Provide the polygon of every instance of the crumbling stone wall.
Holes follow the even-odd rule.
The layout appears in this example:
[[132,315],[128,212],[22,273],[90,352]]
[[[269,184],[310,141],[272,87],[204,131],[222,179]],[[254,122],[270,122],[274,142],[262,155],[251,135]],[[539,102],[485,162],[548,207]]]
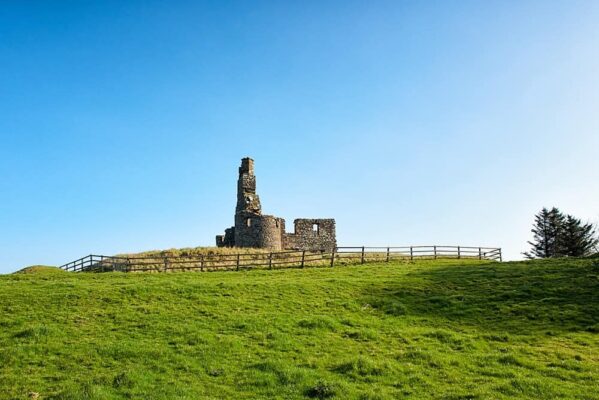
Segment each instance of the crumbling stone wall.
[[242,212],[235,215],[235,225],[234,230],[235,232],[233,245],[237,247],[269,248],[275,250],[280,250],[283,248],[282,243],[282,235],[283,231],[281,227],[285,224],[283,219],[267,215],[259,215],[252,213]]
[[288,249],[307,250],[332,250],[336,245],[335,223],[334,219],[295,219],[294,224],[294,233],[285,233],[285,219],[268,215],[262,215],[260,200],[256,192],[256,178],[254,174],[254,161],[250,158],[243,158],[239,170],[239,174],[237,190],[237,202],[234,226],[225,230],[225,235],[216,235],[216,244],[220,247],[245,247],[266,248],[274,250]]
[[288,249],[305,250],[323,250],[330,251],[336,247],[335,219],[296,219],[294,222],[294,233],[288,233],[284,234],[284,248]]
[[216,241],[217,247],[234,247],[235,243],[235,229],[236,228],[233,227],[225,229],[225,235],[217,235],[216,237]]

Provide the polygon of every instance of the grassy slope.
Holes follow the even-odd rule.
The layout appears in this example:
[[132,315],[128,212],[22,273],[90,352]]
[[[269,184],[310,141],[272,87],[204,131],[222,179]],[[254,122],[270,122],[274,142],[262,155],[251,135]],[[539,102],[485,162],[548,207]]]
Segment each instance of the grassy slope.
[[599,267],[596,260],[560,260],[496,264],[453,261],[268,271],[162,274],[29,274],[0,276],[0,399],[28,398],[28,392],[39,392],[42,399],[118,399],[281,398],[332,397],[342,399],[432,398],[455,399],[562,398],[599,399]]
[[136,253],[120,254],[118,256],[124,257],[128,256],[133,257],[153,257],[159,259],[165,257],[184,257],[204,255],[220,255],[243,254],[268,254],[272,250],[261,248],[241,248],[235,247],[231,248],[227,247],[196,247],[192,248],[175,248],[164,250],[153,250]]

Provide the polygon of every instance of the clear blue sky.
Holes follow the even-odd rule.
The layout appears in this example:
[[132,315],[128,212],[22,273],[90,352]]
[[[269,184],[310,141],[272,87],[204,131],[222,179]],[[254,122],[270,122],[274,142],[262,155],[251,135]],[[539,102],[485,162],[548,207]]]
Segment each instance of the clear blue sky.
[[336,217],[340,245],[456,244],[502,246],[508,258],[518,258],[525,249],[533,216],[542,206],[555,206],[591,222],[599,220],[599,1],[433,1],[429,2],[371,1],[234,2],[162,1],[4,1],[0,9],[0,274],[32,264],[60,264],[90,253],[104,254],[214,244],[214,236],[233,223],[237,169],[241,156],[254,157],[264,212],[292,220],[299,217]]

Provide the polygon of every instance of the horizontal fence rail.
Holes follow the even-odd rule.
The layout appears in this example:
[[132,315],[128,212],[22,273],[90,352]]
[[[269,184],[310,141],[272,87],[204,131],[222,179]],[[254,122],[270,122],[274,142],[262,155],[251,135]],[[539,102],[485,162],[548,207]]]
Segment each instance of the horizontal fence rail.
[[361,264],[368,262],[388,262],[394,260],[435,259],[449,258],[502,261],[502,255],[501,248],[458,246],[436,246],[372,247],[337,247],[331,251],[318,251],[296,250],[256,253],[222,254],[207,254],[179,256],[168,255],[120,256],[89,255],[61,266],[62,270],[74,272],[151,272],[236,270],[256,268],[270,269],[291,267],[302,268],[309,266],[327,266]]

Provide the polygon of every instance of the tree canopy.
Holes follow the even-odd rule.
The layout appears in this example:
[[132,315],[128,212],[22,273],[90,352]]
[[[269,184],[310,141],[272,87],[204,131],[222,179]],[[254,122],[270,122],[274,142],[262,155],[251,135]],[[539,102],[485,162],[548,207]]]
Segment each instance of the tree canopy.
[[575,257],[586,256],[597,252],[597,247],[599,240],[596,235],[596,230],[592,223],[583,223],[580,219],[568,214],[564,215],[558,208],[554,207],[550,209],[544,208],[535,216],[535,220],[531,231],[533,234],[533,240],[528,242],[531,246],[531,250],[527,252],[523,253],[527,258],[539,258],[562,257],[568,256]]

